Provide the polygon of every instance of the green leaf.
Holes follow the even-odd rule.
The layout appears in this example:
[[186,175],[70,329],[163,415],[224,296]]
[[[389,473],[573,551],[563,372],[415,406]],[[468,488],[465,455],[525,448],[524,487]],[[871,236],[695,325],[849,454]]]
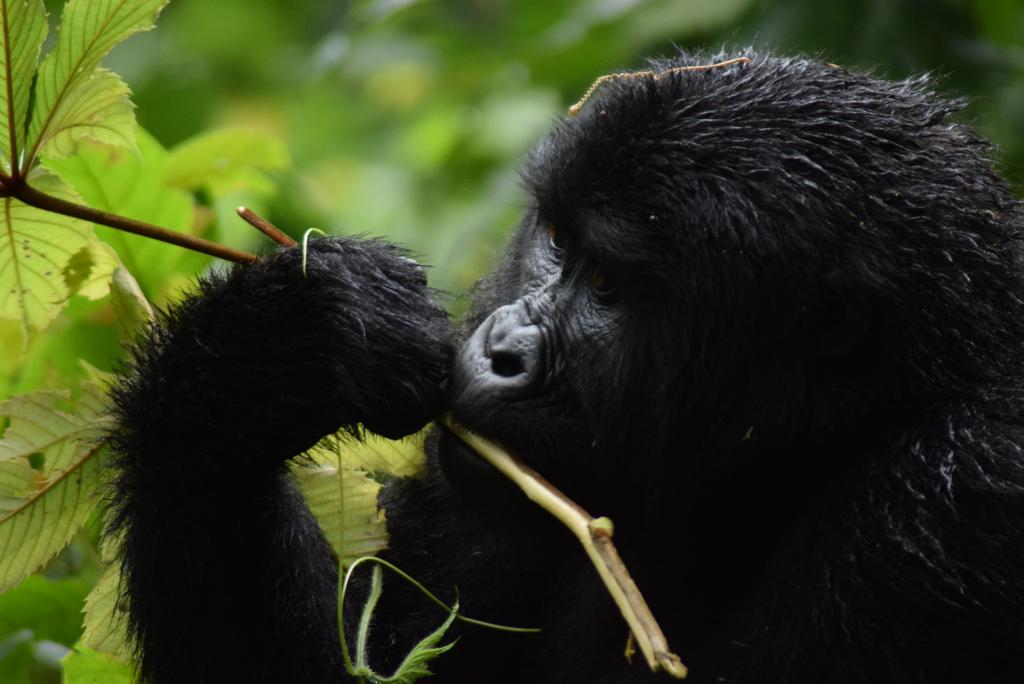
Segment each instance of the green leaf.
[[442,646],[437,646],[457,616],[458,606],[457,602],[446,619],[435,631],[425,637],[410,651],[391,677],[379,678],[380,684],[412,684],[416,681],[432,674],[427,666],[428,662],[453,648],[456,642],[451,642]]
[[[48,152],[60,151],[68,140],[60,141],[63,134],[79,126],[94,127],[100,124],[94,117],[101,115],[87,100],[98,97],[106,103],[102,110],[107,114],[114,114],[120,123],[105,142],[110,142],[124,132],[124,107],[113,104],[117,98],[108,94],[111,89],[118,90],[121,97],[128,91],[118,79],[116,83],[97,69],[102,58],[116,45],[131,35],[152,28],[157,16],[168,0],[70,0],[64,8],[55,46],[43,61],[37,76],[34,105],[28,136],[29,144],[27,162],[30,166],[39,152],[53,140],[55,148],[48,148]],[[88,114],[85,121],[77,118]],[[87,94],[76,92],[84,88]]]
[[111,292],[111,280],[115,270],[121,266],[116,253],[110,246],[97,240],[93,240],[72,256],[62,273],[66,285],[71,294],[81,295],[91,300],[97,300]]
[[347,565],[356,558],[377,553],[387,547],[387,535],[384,514],[377,507],[377,498],[381,485],[367,476],[365,472],[353,467],[343,466],[340,471],[336,465],[320,464],[309,464],[296,469],[296,477],[310,510],[316,518],[326,538],[343,563]]
[[20,463],[20,471],[25,474],[24,465],[32,463],[31,457],[41,454],[43,463],[37,468],[32,468],[32,479],[4,478],[12,487],[0,491],[0,500],[4,505],[0,513],[0,592],[16,584],[35,571],[59,552],[84,523],[97,504],[104,474],[101,442],[97,442],[96,433],[103,425],[102,413],[104,401],[96,390],[87,390],[82,396],[74,416],[57,410],[54,405],[67,395],[49,390],[16,397],[0,404],[0,416],[10,416],[10,424],[0,441],[0,463]]
[[154,316],[153,309],[141,290],[136,280],[124,267],[119,267],[114,271],[111,283],[111,302],[117,318],[118,326],[124,337],[130,338],[139,333],[148,321],[152,320]]
[[345,566],[360,557],[375,554],[387,548],[386,519],[375,503],[382,484],[370,477],[370,473],[390,476],[413,477],[423,472],[423,440],[425,431],[403,440],[390,440],[368,433],[361,442],[333,436],[324,439],[308,452],[309,461],[296,469],[295,474],[308,506],[318,521],[325,536]]
[[78,647],[62,659],[63,675],[62,684],[133,684],[136,680],[133,668],[113,657],[84,647]]
[[[371,433],[366,433],[361,441],[342,440],[343,446],[341,453],[344,465],[358,468],[368,473],[376,473],[401,477],[417,477],[422,474],[425,463],[423,445],[427,430],[400,440],[390,440]],[[321,442],[309,452],[309,456],[317,463],[334,464],[338,462],[338,441],[332,437]]]
[[82,140],[87,138],[97,142],[136,150],[135,136],[136,124],[128,86],[115,74],[104,69],[96,69],[90,78],[69,92],[54,114],[45,138],[40,141],[39,154],[49,158],[65,157],[74,153]]
[[10,418],[10,423],[0,440],[0,463],[20,459],[26,459],[35,454],[41,454],[43,459],[40,471],[46,477],[57,475],[78,459],[80,452],[94,441],[105,423],[102,415],[102,399],[95,396],[96,390],[88,390],[73,415],[57,409],[58,404],[68,400],[70,392],[57,390],[39,390],[0,403],[0,415]]
[[[34,488],[38,477],[37,471],[32,468],[27,457],[8,460],[0,460],[0,512],[12,510],[18,506],[22,498]],[[4,443],[0,442],[0,447]]]
[[[92,232],[90,222],[52,213],[26,205],[10,197],[0,199],[0,313],[0,317],[21,320],[23,331],[43,328],[52,321],[63,307],[69,295],[69,290],[63,278],[63,270],[73,255],[91,242]],[[78,197],[69,186],[55,176],[48,174],[37,174],[31,184],[38,190],[69,201],[78,201]]]
[[222,196],[233,191],[248,189],[269,193],[276,187],[261,171],[287,168],[289,161],[287,149],[278,137],[254,129],[230,127],[207,132],[183,142],[171,151],[168,163],[168,182],[171,186],[192,190],[206,188],[215,196]]
[[85,600],[84,631],[82,635],[82,644],[90,649],[113,656],[127,663],[131,658],[127,637],[127,618],[119,592],[120,566],[116,561],[108,566],[93,590]]
[[39,52],[48,30],[46,12],[42,0],[0,0],[0,88],[0,154],[10,170],[16,161],[11,158],[23,151],[20,145],[24,137],[32,78],[36,70]]
[[98,503],[103,474],[101,446],[97,445],[80,453],[78,460],[62,473],[24,497],[16,508],[0,516],[0,592],[15,585],[41,567],[63,549],[85,522]]

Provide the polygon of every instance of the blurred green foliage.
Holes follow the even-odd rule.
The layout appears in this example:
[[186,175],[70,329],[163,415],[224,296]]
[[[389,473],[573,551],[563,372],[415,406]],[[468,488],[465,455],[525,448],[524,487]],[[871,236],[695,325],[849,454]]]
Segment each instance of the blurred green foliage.
[[[599,74],[641,64],[644,56],[671,54],[677,46],[717,48],[752,44],[786,52],[800,52],[893,78],[934,70],[948,94],[970,96],[972,103],[962,116],[998,144],[997,163],[1018,188],[1024,187],[1024,2],[1017,0],[563,0],[531,3],[508,0],[354,0],[173,0],[154,31],[130,39],[104,62],[133,87],[139,122],[153,135],[140,140],[143,159],[168,164],[167,188],[138,191],[128,166],[107,174],[101,158],[62,171],[84,184],[95,170],[121,197],[91,196],[76,183],[88,201],[174,228],[187,229],[241,249],[269,249],[273,246],[231,214],[237,204],[252,206],[296,237],[309,225],[340,233],[382,235],[406,245],[432,266],[432,283],[451,292],[465,291],[494,261],[525,203],[515,170],[518,158]],[[45,571],[0,598],[0,681],[11,684],[59,682],[59,658],[81,633],[80,603],[98,574],[96,522]],[[74,298],[53,325],[25,344],[16,328],[0,326],[0,399],[39,387],[73,387],[84,372],[79,359],[109,370],[121,354],[109,302]],[[227,124],[273,133],[285,148],[262,150],[271,183],[218,183],[216,176],[196,188],[175,185],[175,146],[197,134]],[[105,230],[98,233],[112,243],[151,299],[161,304],[209,265],[211,259],[163,245],[144,246]],[[55,24],[63,2],[46,0]]]

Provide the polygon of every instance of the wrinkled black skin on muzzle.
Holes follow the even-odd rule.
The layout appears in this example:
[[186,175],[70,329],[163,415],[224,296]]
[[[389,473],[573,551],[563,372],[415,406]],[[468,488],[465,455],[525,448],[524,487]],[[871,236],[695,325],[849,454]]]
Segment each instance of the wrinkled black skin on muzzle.
[[[1024,670],[1024,476],[1021,369],[1024,322],[1021,208],[988,162],[989,145],[948,117],[962,105],[935,95],[927,78],[891,83],[811,61],[747,52],[749,64],[667,73],[673,66],[710,64],[735,55],[682,55],[649,66],[662,77],[620,78],[598,88],[577,117],[562,119],[523,164],[529,207],[500,267],[477,287],[472,312],[453,330],[418,268],[396,248],[380,241],[336,238],[313,241],[305,277],[295,248],[205,279],[197,291],[160,318],[134,349],[134,363],[119,379],[113,526],[142,676],[155,684],[291,681],[316,684],[343,682],[335,610],[337,563],[292,483],[288,460],[335,429],[406,435],[444,412],[514,452],[593,513],[615,520],[617,546],[693,681],[769,684],[1020,682]],[[457,647],[430,664],[439,682],[626,684],[664,679],[623,658],[628,629],[575,539],[450,434],[435,428],[426,444],[427,470],[421,478],[389,481],[380,498],[390,532],[388,559],[475,618],[544,629],[540,635],[507,634],[456,624]],[[369,644],[374,667],[387,673],[445,614],[396,577],[388,576]],[[366,588],[361,578],[349,597],[347,617],[354,622]]]

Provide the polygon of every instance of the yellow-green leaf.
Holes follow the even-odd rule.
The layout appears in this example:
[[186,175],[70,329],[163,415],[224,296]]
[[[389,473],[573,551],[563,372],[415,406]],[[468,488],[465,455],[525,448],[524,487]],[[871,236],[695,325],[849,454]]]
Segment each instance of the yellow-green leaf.
[[53,113],[45,137],[40,142],[39,153],[48,158],[59,158],[74,154],[79,142],[87,138],[105,144],[136,149],[134,108],[129,98],[131,90],[117,75],[104,69],[96,69],[90,78],[69,92],[61,101]]
[[0,513],[10,511],[19,506],[24,496],[31,491],[37,480],[38,474],[30,465],[27,457],[9,460],[0,460]]
[[[342,448],[342,461],[345,465],[358,468],[368,473],[377,473],[402,477],[417,477],[422,473],[425,464],[423,448],[426,430],[400,440],[390,440],[371,433],[366,433],[362,441],[354,442],[350,440],[344,441]],[[337,465],[338,449],[335,438],[328,438],[309,451],[309,456],[317,463]]]
[[403,440],[390,440],[367,433],[362,443],[336,437],[326,438],[309,451],[310,462],[296,470],[296,477],[307,503],[332,547],[345,565],[359,557],[375,554],[387,547],[386,519],[376,502],[381,486],[369,473],[406,477],[412,477],[421,473],[424,461],[422,448],[424,432]]
[[28,459],[31,455],[47,451],[59,461],[65,461],[67,450],[73,451],[73,438],[86,427],[77,417],[56,409],[58,404],[69,400],[71,392],[60,390],[41,390],[18,397],[0,403],[0,415],[9,419],[10,423],[0,441],[0,462],[21,458]]
[[318,521],[328,541],[343,563],[347,564],[358,557],[377,553],[387,547],[386,525],[383,512],[378,510],[376,501],[381,485],[372,479],[362,470],[344,464],[340,470],[336,464],[312,463],[296,469],[296,477],[309,508]]
[[107,566],[102,576],[86,599],[84,611],[84,629],[81,641],[82,645],[101,653],[107,654],[126,661],[130,660],[130,650],[127,643],[126,617],[119,592],[120,564],[115,562]]
[[63,278],[71,294],[80,295],[96,301],[111,292],[111,282],[115,269],[120,268],[120,262],[115,251],[108,245],[98,240],[94,240],[74,254],[63,270]]
[[68,392],[39,391],[0,403],[0,415],[11,420],[0,441],[0,592],[14,585],[36,570],[58,553],[85,522],[99,500],[99,489],[104,475],[99,434],[105,424],[105,399],[97,388],[86,386],[72,415],[57,409],[57,404],[67,399]]
[[[24,204],[12,198],[2,198],[0,202],[0,317],[21,320],[23,330],[44,328],[57,315],[70,294],[63,277],[63,270],[73,255],[92,241],[92,225],[83,220],[47,212]],[[51,174],[38,174],[31,180],[34,187],[51,195],[71,201],[77,201],[77,197],[67,184]]]
[[[152,28],[159,13],[168,0],[70,0],[64,8],[55,46],[43,61],[37,76],[32,119],[29,126],[27,163],[31,164],[42,147],[75,125],[71,111],[80,111],[79,107],[68,105],[82,99],[79,88],[96,88],[89,85],[102,58],[116,45],[131,35]],[[100,84],[110,88],[111,81],[103,77]],[[93,121],[89,125],[98,125]]]
[[153,309],[135,279],[128,270],[121,266],[114,271],[111,283],[111,301],[117,320],[119,328],[123,335],[130,337],[138,333],[148,321],[152,320],[154,316]]
[[77,460],[55,478],[48,480],[19,500],[16,506],[0,516],[0,591],[6,590],[37,570],[64,548],[73,536],[83,525],[98,503],[103,474],[101,446],[97,445],[77,453]]
[[69,400],[70,392],[60,390],[38,390],[0,403],[0,415],[10,419],[10,423],[0,440],[0,462],[22,458],[27,459],[36,453],[42,456],[40,471],[46,477],[56,476],[77,460],[80,451],[89,449],[107,423],[105,415],[106,401],[97,388],[86,387],[72,414],[59,410],[58,405]]
[[22,152],[32,78],[36,70],[39,52],[47,34],[47,18],[43,0],[0,0],[0,77],[0,152],[9,172],[13,164],[12,156]]

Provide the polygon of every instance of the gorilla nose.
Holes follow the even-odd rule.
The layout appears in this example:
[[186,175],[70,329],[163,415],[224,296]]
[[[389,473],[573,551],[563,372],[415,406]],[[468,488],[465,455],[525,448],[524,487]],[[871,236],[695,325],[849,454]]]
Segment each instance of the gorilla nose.
[[457,402],[467,406],[482,398],[499,396],[507,400],[517,399],[534,386],[542,375],[543,337],[540,327],[532,321],[525,304],[521,301],[497,309],[480,325],[463,346],[453,376],[453,390]]
[[519,303],[498,308],[490,318],[490,327],[486,335],[484,353],[489,360],[492,374],[500,378],[528,380],[536,368],[540,344],[540,328],[529,320],[524,306]]

